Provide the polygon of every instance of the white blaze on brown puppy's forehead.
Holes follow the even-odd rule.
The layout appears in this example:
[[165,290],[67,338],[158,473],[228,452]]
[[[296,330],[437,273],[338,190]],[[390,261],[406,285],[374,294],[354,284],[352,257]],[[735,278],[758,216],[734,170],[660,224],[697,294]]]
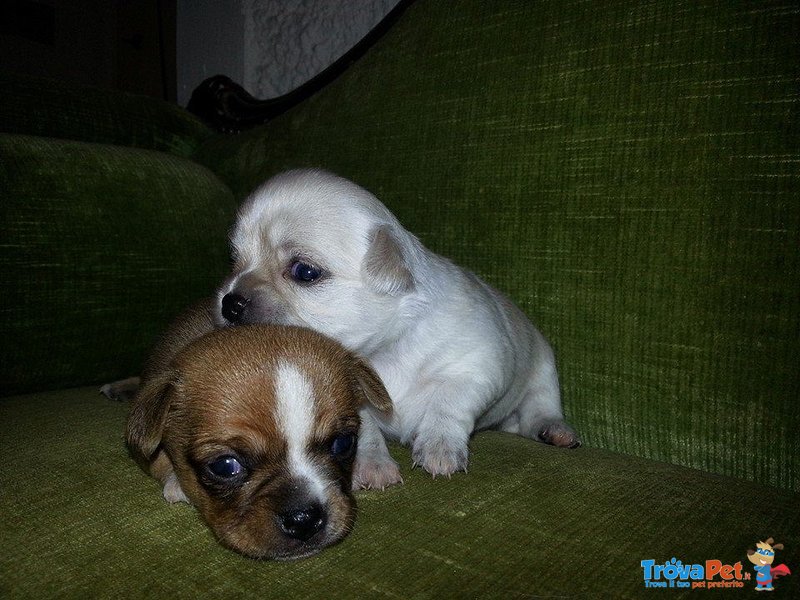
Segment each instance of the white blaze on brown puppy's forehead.
[[286,361],[280,361],[277,365],[275,372],[276,418],[287,440],[287,460],[290,471],[293,476],[308,483],[310,492],[321,502],[325,503],[325,485],[322,477],[313,461],[309,456],[307,450],[312,437],[313,428],[316,416],[316,403],[313,384],[296,365]]

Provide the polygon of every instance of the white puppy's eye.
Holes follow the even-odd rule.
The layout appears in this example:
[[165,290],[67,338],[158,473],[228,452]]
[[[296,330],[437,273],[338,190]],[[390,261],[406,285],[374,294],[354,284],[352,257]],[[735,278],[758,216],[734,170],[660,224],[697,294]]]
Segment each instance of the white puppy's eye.
[[321,270],[307,263],[300,261],[295,261],[290,266],[288,273],[293,280],[302,283],[312,283],[318,280],[322,275]]

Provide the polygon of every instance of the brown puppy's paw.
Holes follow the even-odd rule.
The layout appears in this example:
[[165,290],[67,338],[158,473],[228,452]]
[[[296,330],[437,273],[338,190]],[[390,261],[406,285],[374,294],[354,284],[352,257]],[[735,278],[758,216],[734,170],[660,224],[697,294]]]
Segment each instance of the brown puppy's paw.
[[192,504],[183,491],[178,480],[176,475],[174,473],[170,473],[164,482],[162,495],[167,502],[171,504],[182,502]]

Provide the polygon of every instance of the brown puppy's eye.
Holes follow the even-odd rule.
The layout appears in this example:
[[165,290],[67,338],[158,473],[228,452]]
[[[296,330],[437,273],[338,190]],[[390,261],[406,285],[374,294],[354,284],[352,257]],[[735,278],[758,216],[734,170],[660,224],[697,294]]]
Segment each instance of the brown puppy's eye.
[[222,480],[231,480],[236,478],[243,474],[244,469],[238,459],[232,456],[223,456],[207,463],[206,467],[213,476]]
[[339,435],[334,438],[331,444],[330,451],[334,457],[340,460],[345,460],[352,457],[355,452],[357,444],[355,434],[349,433]]
[[247,483],[250,473],[248,458],[229,451],[225,454],[221,454],[211,458],[195,460],[189,459],[196,473],[199,483],[205,487],[211,494],[219,498],[225,498],[236,494],[241,487]]

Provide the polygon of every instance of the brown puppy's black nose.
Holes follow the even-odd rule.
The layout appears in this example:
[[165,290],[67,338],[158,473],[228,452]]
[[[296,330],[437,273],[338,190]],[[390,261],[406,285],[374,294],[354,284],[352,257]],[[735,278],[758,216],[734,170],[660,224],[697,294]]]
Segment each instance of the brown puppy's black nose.
[[245,309],[250,302],[249,299],[235,293],[227,293],[222,299],[222,306],[221,311],[224,318],[231,323],[239,323],[243,316]]
[[306,541],[324,528],[326,523],[326,516],[324,510],[320,505],[316,503],[299,509],[289,511],[278,515],[278,521],[284,533],[289,537],[303,541]]

